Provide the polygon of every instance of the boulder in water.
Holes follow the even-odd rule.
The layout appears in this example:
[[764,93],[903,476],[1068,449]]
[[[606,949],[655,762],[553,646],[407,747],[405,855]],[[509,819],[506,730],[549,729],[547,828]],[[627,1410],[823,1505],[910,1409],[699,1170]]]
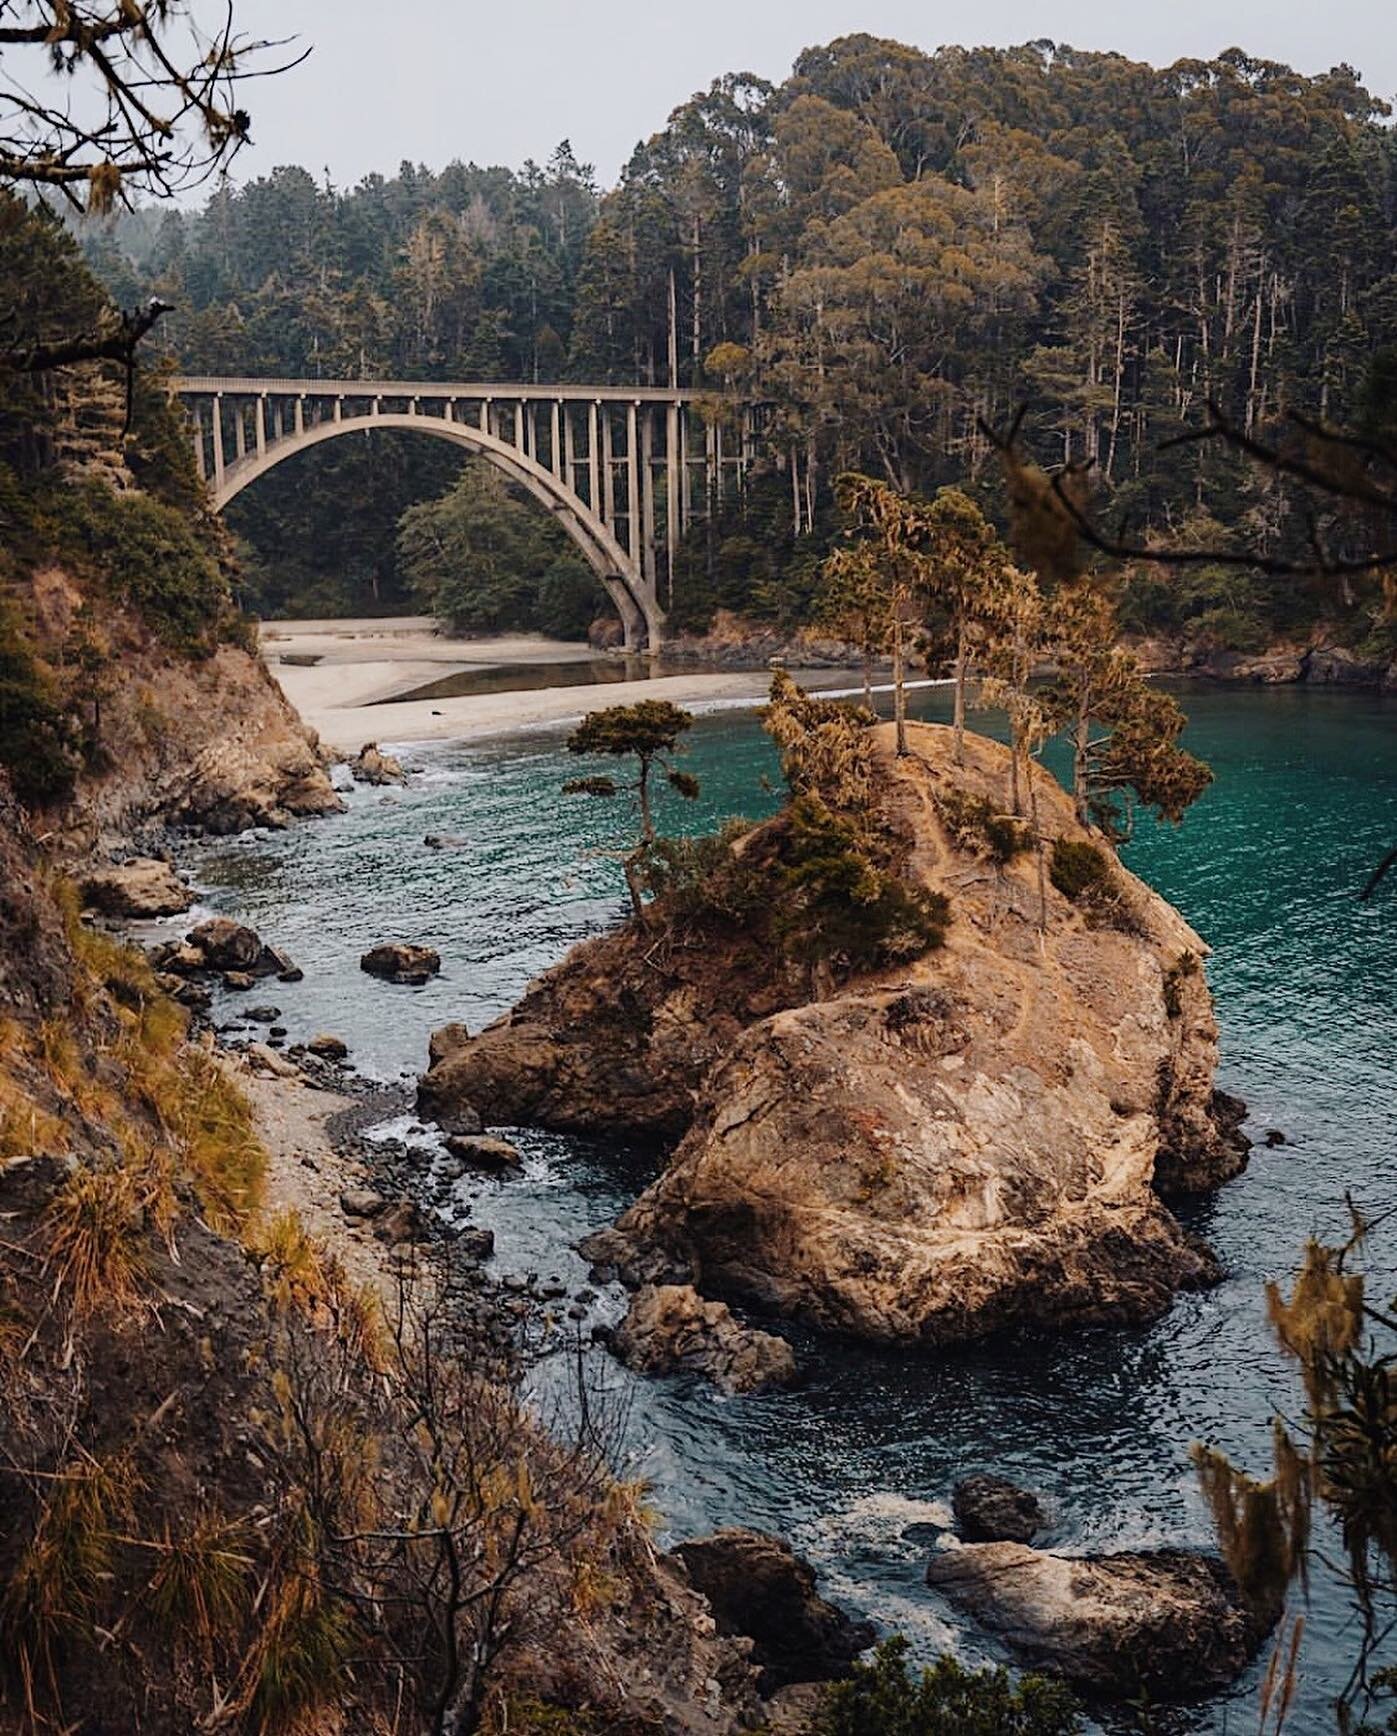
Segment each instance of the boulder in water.
[[471,1168],[497,1174],[519,1167],[522,1161],[518,1148],[504,1139],[482,1135],[451,1134],[445,1141],[446,1149],[452,1156]]
[[634,1294],[628,1313],[614,1334],[613,1349],[626,1365],[648,1374],[701,1373],[728,1394],[749,1394],[793,1383],[797,1370],[790,1344],[778,1336],[744,1326],[723,1302],[705,1300],[689,1285],[647,1285]]
[[1006,1478],[990,1474],[976,1473],[961,1480],[953,1490],[952,1505],[960,1536],[968,1543],[1009,1541],[1027,1545],[1046,1525],[1046,1516],[1036,1496]]
[[321,1033],[312,1037],[306,1046],[311,1053],[327,1060],[343,1060],[347,1058],[349,1051],[347,1043],[341,1037],[328,1033]]
[[415,986],[422,985],[441,970],[441,957],[433,948],[402,942],[384,942],[373,947],[361,957],[360,968],[366,973],[394,983]]
[[831,1680],[847,1674],[857,1656],[873,1644],[877,1635],[871,1623],[854,1621],[817,1592],[815,1570],[778,1536],[733,1526],[678,1545],[672,1553],[684,1566],[690,1583],[710,1602],[720,1634],[744,1635],[754,1641],[752,1659],[762,1668],[761,1690],[765,1695],[790,1683]]
[[381,752],[376,743],[371,742],[364,745],[357,756],[349,763],[352,774],[357,782],[378,786],[404,783],[406,773],[398,760]]
[[186,944],[201,955],[206,969],[255,977],[278,975],[292,963],[286,954],[266,945],[254,930],[227,917],[214,917],[196,926],[186,937]]
[[1006,1645],[1022,1665],[1061,1676],[1082,1692],[1109,1699],[1189,1700],[1211,1693],[1234,1681],[1255,1654],[1280,1611],[1261,1614],[1249,1608],[1227,1568],[1213,1556],[1183,1548],[1068,1557],[1008,1541],[951,1547],[930,1557],[926,1583]]

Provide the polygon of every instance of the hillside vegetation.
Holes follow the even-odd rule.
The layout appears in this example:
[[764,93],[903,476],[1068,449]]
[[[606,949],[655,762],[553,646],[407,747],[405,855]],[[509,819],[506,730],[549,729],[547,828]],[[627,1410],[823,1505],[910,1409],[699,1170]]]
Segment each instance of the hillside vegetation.
[[[87,237],[89,256],[123,295],[154,285],[180,306],[167,331],[179,360],[197,370],[325,375],[649,381],[669,378],[671,285],[680,383],[749,389],[773,403],[772,438],[746,501],[692,539],[678,596],[679,623],[701,627],[718,605],[785,622],[805,617],[820,555],[836,524],[829,484],[840,469],[862,468],[907,491],[965,482],[999,515],[999,476],[980,422],[999,427],[1026,404],[1025,437],[1045,457],[1090,458],[1112,520],[1201,540],[1232,530],[1264,553],[1293,548],[1311,533],[1279,481],[1214,445],[1160,446],[1198,423],[1211,396],[1251,429],[1293,410],[1341,422],[1389,419],[1397,355],[1396,156],[1385,109],[1346,66],[1312,78],[1236,51],[1163,69],[1041,42],[1006,50],[947,48],[931,54],[860,34],[803,52],[784,84],[732,73],[675,111],[604,195],[565,143],[542,167],[402,169],[341,191],[292,166],[215,197],[201,214],[143,215]],[[335,444],[268,478],[231,516],[267,559],[344,583],[344,607],[389,606],[404,593],[389,528],[408,503],[446,487],[452,464],[434,450],[408,457]],[[1311,628],[1330,603],[1315,587],[1203,567],[1183,582],[1133,582],[1127,623],[1245,649]],[[1343,629],[1355,641],[1371,629],[1361,609]]]

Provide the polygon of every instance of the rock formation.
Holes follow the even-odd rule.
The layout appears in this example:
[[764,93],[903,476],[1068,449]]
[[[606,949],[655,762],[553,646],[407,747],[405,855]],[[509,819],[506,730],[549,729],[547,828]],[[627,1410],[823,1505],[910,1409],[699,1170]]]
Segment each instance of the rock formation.
[[796,1362],[790,1346],[779,1336],[745,1327],[722,1301],[706,1301],[689,1285],[645,1285],[635,1294],[627,1315],[614,1334],[612,1345],[618,1357],[630,1367],[651,1374],[700,1372],[727,1394],[748,1394],[791,1384],[796,1375]]
[[1020,1663],[1059,1675],[1086,1693],[1120,1700],[1147,1694],[1152,1701],[1199,1698],[1232,1682],[1256,1652],[1279,1612],[1262,1615],[1247,1608],[1228,1570],[1212,1556],[1180,1549],[1069,1557],[1036,1550],[1011,1541],[961,1546],[934,1554],[927,1569],[928,1584],[1006,1644]]
[[752,1660],[762,1668],[761,1687],[763,1694],[790,1683],[831,1680],[846,1674],[855,1659],[875,1642],[873,1624],[852,1621],[843,1611],[818,1594],[814,1569],[782,1540],[762,1532],[734,1527],[679,1544],[672,1553],[682,1562],[691,1585],[709,1600],[721,1633],[747,1636],[754,1642]]
[[178,914],[190,908],[195,899],[193,893],[169,862],[153,858],[133,858],[120,865],[93,867],[83,876],[80,887],[84,904],[104,915],[119,919],[146,919]]
[[952,1506],[960,1536],[967,1543],[1010,1541],[1026,1545],[1047,1526],[1046,1516],[1037,1498],[1008,1479],[991,1474],[977,1473],[962,1479],[953,1490]]
[[366,973],[397,984],[419,986],[441,970],[441,957],[433,948],[402,942],[385,942],[373,947],[361,957],[360,968]]
[[[741,933],[716,930],[686,944],[659,921],[643,947],[629,928],[584,945],[532,986],[516,1010],[469,1042],[453,1044],[421,1082],[420,1104],[439,1118],[465,1100],[489,1121],[683,1136],[661,1178],[587,1252],[637,1283],[663,1277],[878,1341],[925,1345],[969,1338],[1025,1320],[1063,1325],[1154,1317],[1179,1289],[1215,1278],[1213,1258],[1181,1230],[1159,1195],[1218,1185],[1246,1161],[1233,1112],[1212,1090],[1218,1035],[1200,962],[1207,948],[1173,908],[1114,862],[1109,902],[1078,904],[1047,882],[1032,851],[1003,865],[943,824],[941,803],[952,792],[1005,807],[1008,752],[979,736],[967,738],[965,767],[953,766],[950,731],[914,725],[910,758],[894,759],[887,729],[879,732],[879,774],[885,822],[912,838],[906,875],[952,900],[947,942],[909,965],[852,975],[824,999]],[[1067,795],[1040,771],[1036,795],[1044,838],[1101,844],[1076,823]],[[741,846],[759,852],[761,829]]]

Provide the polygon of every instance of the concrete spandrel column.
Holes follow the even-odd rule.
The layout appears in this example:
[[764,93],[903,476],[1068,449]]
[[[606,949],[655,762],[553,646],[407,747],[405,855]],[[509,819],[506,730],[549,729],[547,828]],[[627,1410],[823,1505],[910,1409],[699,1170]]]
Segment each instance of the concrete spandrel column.
[[215,485],[221,491],[225,478],[225,463],[222,421],[222,394],[216,394],[213,401],[212,430]]
[[343,399],[341,395],[336,395],[333,401],[333,420],[337,423],[343,421]]
[[197,403],[190,408],[194,426],[192,437],[192,446],[194,461],[197,473],[201,479],[205,479],[205,460],[202,416]]
[[487,398],[481,400],[478,417],[480,430],[487,434],[491,432],[490,423],[491,400]]
[[642,569],[647,583],[653,592],[657,590],[656,556],[654,426],[655,416],[653,408],[647,405],[639,411],[641,438],[640,462],[642,539],[641,543]]
[[528,448],[528,442],[526,412],[525,402],[521,399],[518,403],[515,422],[515,443],[520,452],[527,454]]
[[608,528],[615,534],[616,529],[615,484],[612,420],[609,406],[603,406],[600,414],[603,518]]
[[[561,406],[561,412],[563,431],[564,479],[567,486],[574,494],[577,490],[575,439],[574,422],[569,405],[565,401]],[[595,512],[595,499],[590,504]]]
[[666,409],[666,530],[668,601],[672,606],[675,569],[680,527],[680,464],[679,435],[680,413],[678,403],[671,403]]
[[304,432],[304,399],[303,395],[298,395],[294,401],[293,418],[294,433],[298,436]]
[[256,451],[259,459],[265,456],[266,448],[265,413],[265,395],[259,395],[255,401],[254,414],[254,424]]
[[[599,403],[594,402],[588,405],[588,470],[589,504],[594,514],[602,514],[600,482]],[[612,515],[609,509],[604,514],[604,520],[610,527]]]
[[632,400],[627,407],[627,449],[626,456],[627,474],[628,550],[637,574],[641,571],[642,528],[640,520],[640,472],[638,442],[638,403]]
[[551,406],[551,414],[550,431],[551,435],[550,452],[550,463],[553,474],[561,478],[562,474],[561,433],[561,402],[555,399]]

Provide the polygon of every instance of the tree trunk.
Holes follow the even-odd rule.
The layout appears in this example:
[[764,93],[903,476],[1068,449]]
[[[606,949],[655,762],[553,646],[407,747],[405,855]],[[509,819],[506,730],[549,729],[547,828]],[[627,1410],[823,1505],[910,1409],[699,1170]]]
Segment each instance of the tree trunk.
[[1074,730],[1073,793],[1077,820],[1084,826],[1089,824],[1087,765],[1090,727],[1087,702],[1084,698],[1079,704]]
[[968,663],[966,633],[963,624],[957,630],[957,645],[954,669],[954,698],[953,721],[955,736],[955,763],[959,766],[964,766],[965,702],[966,676]]
[[896,750],[897,757],[906,757],[908,753],[906,726],[906,699],[904,673],[903,624],[899,610],[894,619],[892,645]]

